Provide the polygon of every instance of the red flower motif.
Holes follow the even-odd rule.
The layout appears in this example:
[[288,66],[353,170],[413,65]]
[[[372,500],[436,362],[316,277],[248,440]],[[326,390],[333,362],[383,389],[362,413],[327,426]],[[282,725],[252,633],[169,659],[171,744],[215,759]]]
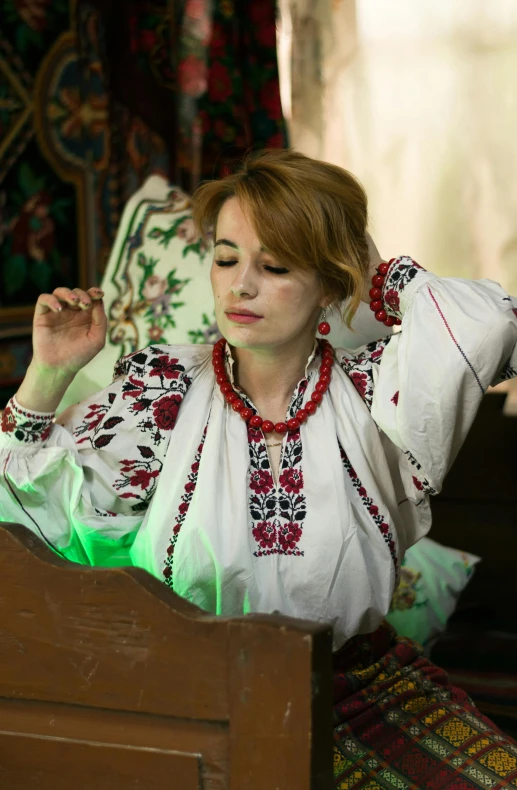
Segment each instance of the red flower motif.
[[287,493],[293,493],[298,494],[304,485],[303,472],[299,470],[291,468],[292,469],[286,469],[280,476],[279,481],[281,485]]
[[153,408],[154,420],[157,427],[166,430],[172,430],[175,425],[180,405],[182,401],[182,396],[178,394],[175,395],[165,396],[156,401]]
[[350,377],[354,385],[359,393],[363,399],[366,397],[366,392],[367,388],[368,380],[367,374],[363,372],[356,372],[351,372]]
[[183,515],[184,514],[188,511],[189,505],[190,504],[186,502],[182,502],[179,506],[178,511],[179,509],[179,513]]
[[155,362],[155,367],[150,372],[149,376],[163,376],[167,379],[177,379],[179,376],[179,370],[177,369],[178,359],[171,358],[165,355],[158,358]]
[[[49,426],[42,432],[41,436],[41,440],[44,441],[50,436],[51,430],[51,426]],[[115,515],[117,514],[112,514]]]
[[396,313],[400,313],[400,308],[399,295],[397,291],[393,289],[390,289],[384,294],[383,299],[385,305],[389,307],[391,311]]
[[368,509],[371,515],[374,516],[378,515],[379,514],[379,510],[378,506],[372,504],[368,506]]
[[14,431],[16,427],[16,421],[11,409],[8,405],[4,410],[2,414],[2,431],[6,433],[10,433]]
[[[140,396],[143,392],[145,387],[144,382],[140,380],[135,378],[135,376],[131,374],[128,378],[129,382],[133,385],[133,389],[128,388],[123,390],[123,399],[130,397],[135,398]],[[92,410],[102,408],[98,406],[91,406]]]
[[195,489],[195,483],[193,482],[188,482],[185,486],[184,488],[185,492],[190,494],[191,492],[192,494]]
[[414,476],[412,478],[414,484],[417,489],[417,490],[421,491],[423,490],[423,486],[421,482]]
[[254,537],[261,547],[262,548],[273,548],[276,541],[276,530],[274,524],[268,521],[257,522],[257,525],[253,528],[252,533]]
[[120,461],[121,467],[121,471],[123,472],[132,471],[136,462],[136,461],[132,460],[124,459]]
[[232,96],[232,83],[230,75],[227,68],[220,62],[216,61],[213,65],[209,73],[208,88],[209,98],[211,102],[225,102]]
[[139,469],[130,479],[131,485],[135,487],[140,486],[142,490],[147,489],[150,484],[152,479],[157,477],[159,473],[158,471],[149,472],[149,471],[143,469]]
[[365,488],[361,486],[358,490],[359,494],[363,497],[366,496],[367,493]]
[[101,423],[103,418],[105,415],[106,409],[104,406],[96,404],[91,404],[89,412],[85,416],[85,421],[90,420],[92,421],[88,424],[88,430],[94,430]]
[[199,462],[194,462],[191,467],[191,472],[196,475],[199,469]]
[[286,522],[279,530],[279,542],[283,550],[294,549],[302,536],[302,531],[296,522]]
[[143,411],[145,408],[145,403],[142,401],[135,401],[131,406],[131,412],[135,413],[138,412]]
[[254,492],[267,494],[272,490],[274,483],[270,472],[262,470],[254,470],[251,475],[250,480],[250,487]]
[[399,391],[397,391],[393,396],[390,401],[396,405],[398,405],[399,393]]

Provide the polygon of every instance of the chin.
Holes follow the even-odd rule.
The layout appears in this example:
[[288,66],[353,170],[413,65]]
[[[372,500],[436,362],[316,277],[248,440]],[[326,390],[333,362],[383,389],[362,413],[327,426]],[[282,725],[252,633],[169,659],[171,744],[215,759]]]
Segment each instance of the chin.
[[264,339],[259,337],[257,334],[254,335],[248,331],[246,332],[235,331],[230,330],[222,333],[227,341],[230,345],[239,348],[250,348],[263,347],[268,344],[264,343]]

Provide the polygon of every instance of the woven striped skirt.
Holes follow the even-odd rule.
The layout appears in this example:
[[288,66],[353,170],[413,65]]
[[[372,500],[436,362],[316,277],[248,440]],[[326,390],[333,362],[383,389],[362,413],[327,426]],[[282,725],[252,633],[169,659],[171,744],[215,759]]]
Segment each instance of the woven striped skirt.
[[396,636],[390,626],[384,624],[372,635],[355,637],[334,655],[334,767],[335,787],[341,790],[444,790],[473,790],[517,787],[517,743],[480,712],[465,692],[449,684],[446,673],[424,658],[420,646],[410,640]]

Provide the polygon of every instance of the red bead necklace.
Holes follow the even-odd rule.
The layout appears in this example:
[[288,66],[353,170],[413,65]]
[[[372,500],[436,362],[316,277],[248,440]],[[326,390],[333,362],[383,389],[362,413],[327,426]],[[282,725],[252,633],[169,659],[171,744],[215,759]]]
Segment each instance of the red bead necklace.
[[401,325],[401,320],[388,315],[384,308],[382,297],[383,296],[382,289],[387,274],[391,265],[396,259],[392,259],[387,263],[381,263],[376,270],[378,272],[372,278],[372,287],[369,292],[371,300],[370,305],[370,309],[374,312],[376,320],[383,323],[389,327],[396,325]]
[[262,430],[264,434],[275,432],[279,434],[293,433],[299,429],[301,424],[312,414],[316,412],[317,408],[330,384],[332,367],[335,361],[333,348],[328,340],[320,340],[323,349],[322,360],[319,371],[319,379],[311,396],[311,400],[307,402],[304,408],[298,410],[295,417],[283,422],[274,423],[269,420],[263,420],[258,414],[254,414],[252,409],[246,407],[244,402],[236,393],[226,373],[224,355],[225,339],[221,338],[213,347],[212,361],[216,380],[227,403],[238,413],[245,422],[249,422],[250,426],[258,430]]

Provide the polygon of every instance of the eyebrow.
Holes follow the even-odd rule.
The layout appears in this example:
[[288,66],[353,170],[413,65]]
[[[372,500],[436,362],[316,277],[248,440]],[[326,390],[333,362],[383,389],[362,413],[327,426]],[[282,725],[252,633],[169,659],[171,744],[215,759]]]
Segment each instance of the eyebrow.
[[224,239],[220,239],[215,242],[214,247],[219,245],[223,245],[228,246],[232,248],[237,249],[237,245],[233,242],[229,240],[222,238]]
[[[228,246],[234,249],[238,249],[238,245],[235,243],[227,239],[222,238],[224,239],[220,239],[215,242],[214,247],[221,245]],[[265,248],[261,246],[260,251],[262,252],[266,252]]]

